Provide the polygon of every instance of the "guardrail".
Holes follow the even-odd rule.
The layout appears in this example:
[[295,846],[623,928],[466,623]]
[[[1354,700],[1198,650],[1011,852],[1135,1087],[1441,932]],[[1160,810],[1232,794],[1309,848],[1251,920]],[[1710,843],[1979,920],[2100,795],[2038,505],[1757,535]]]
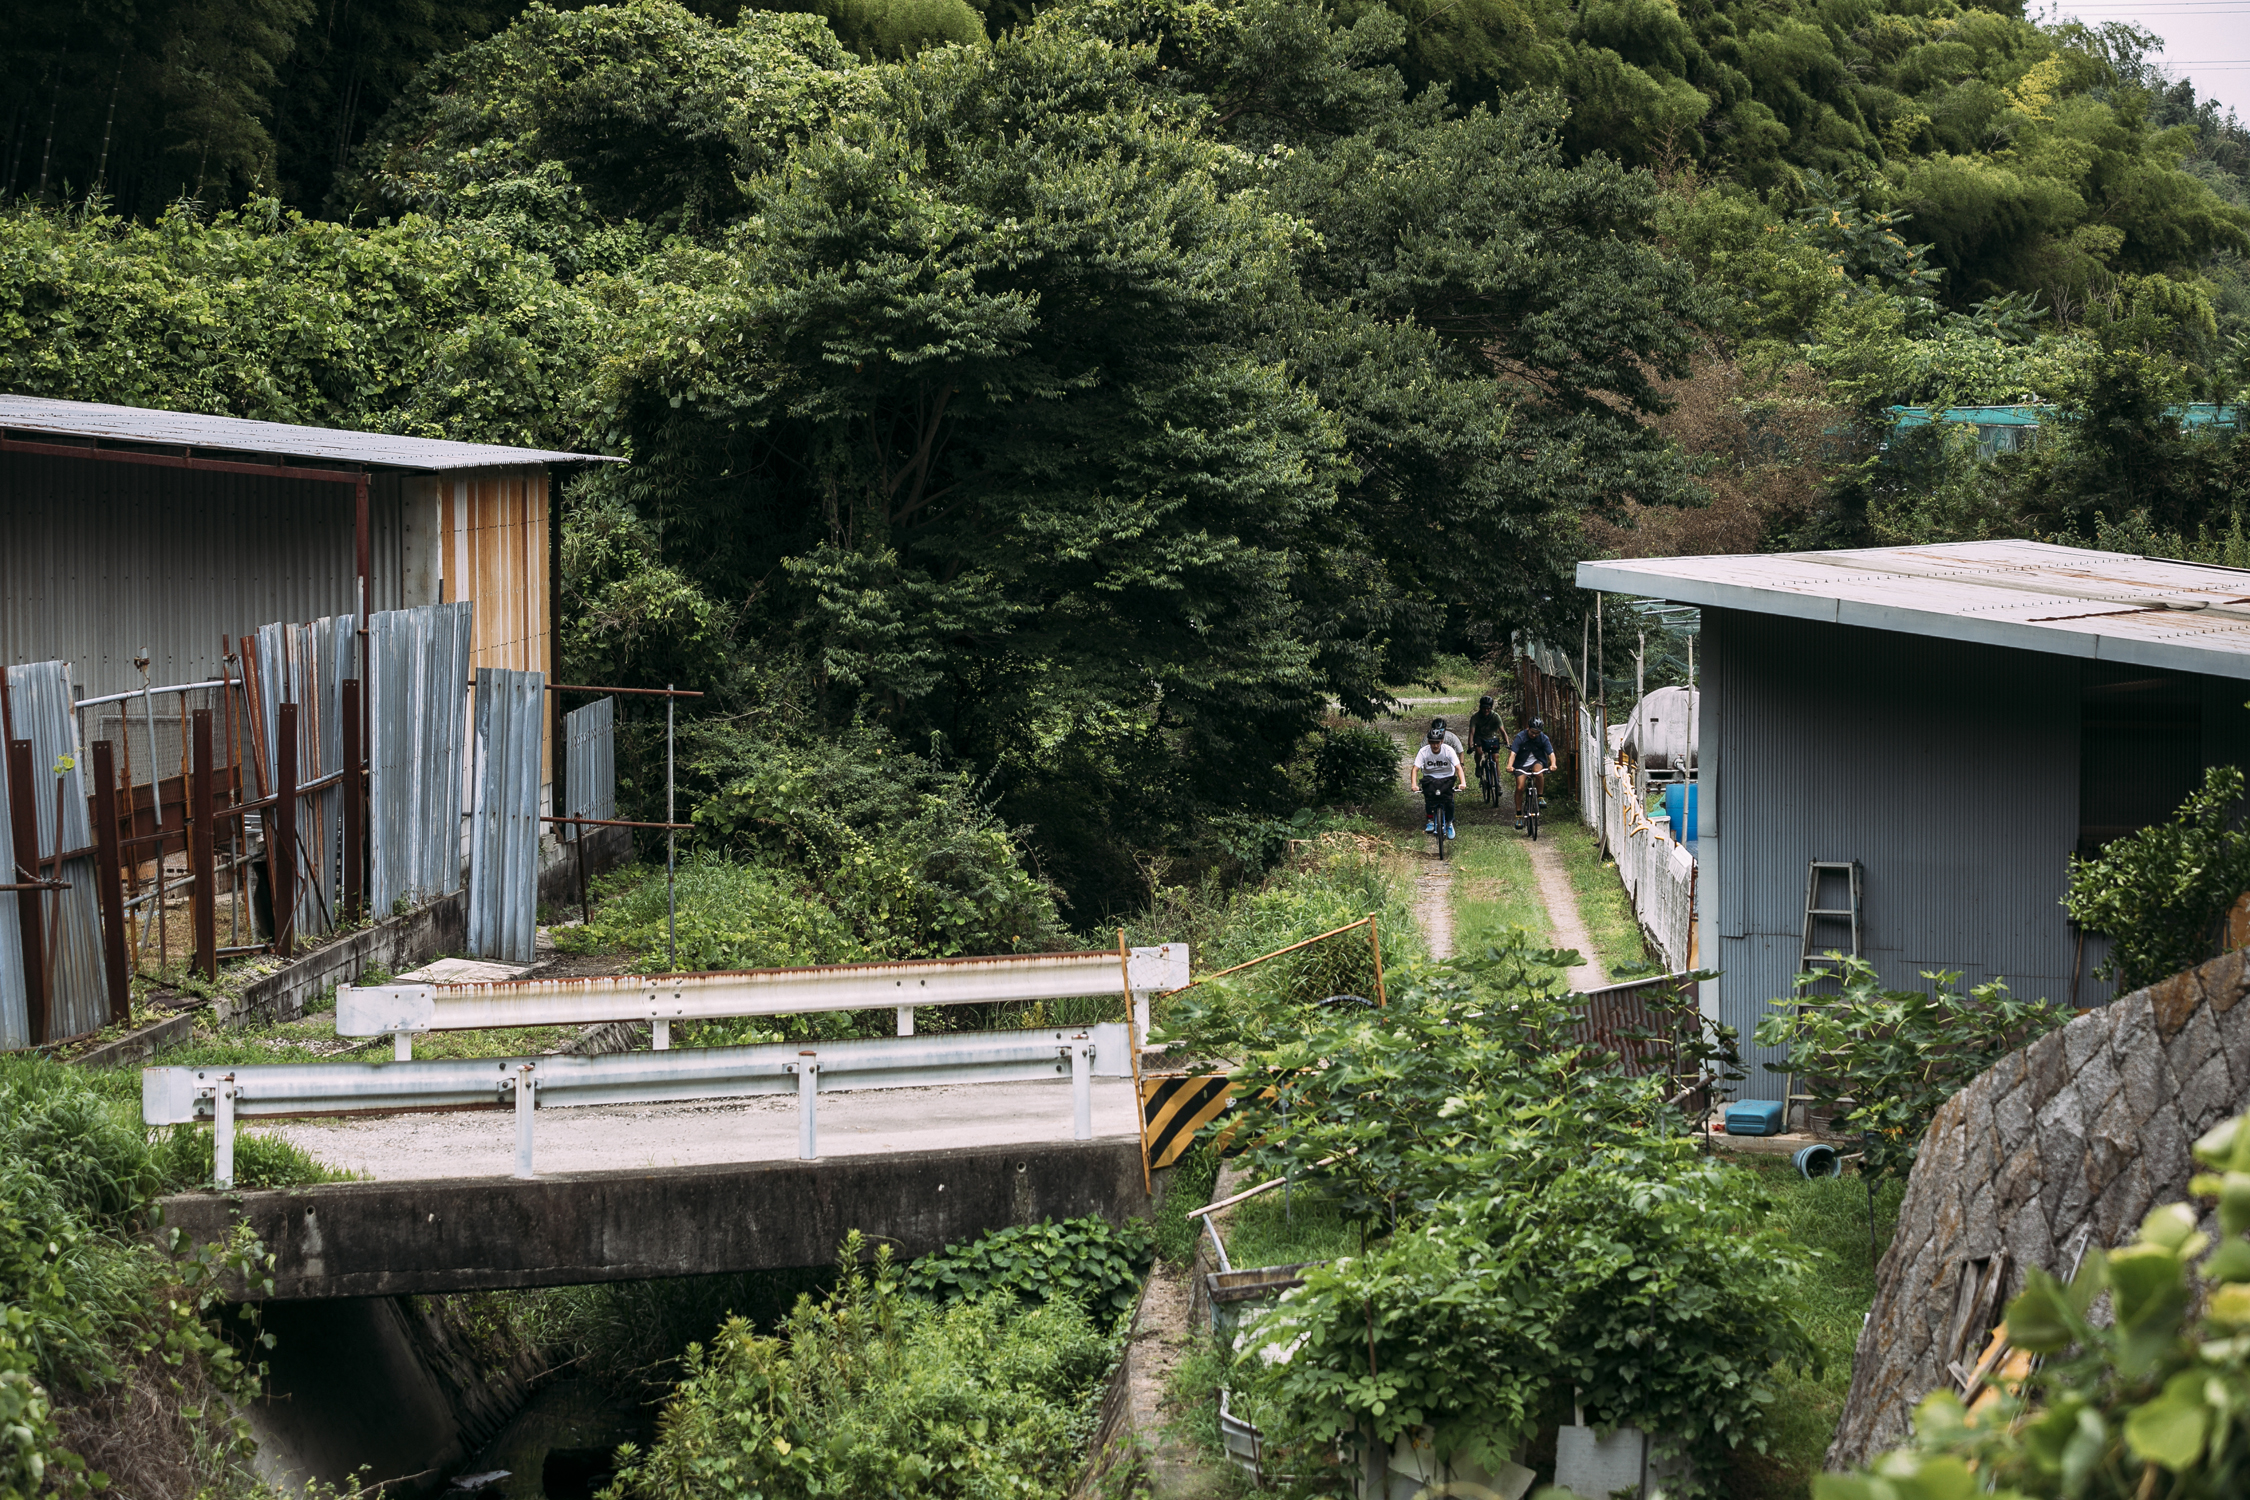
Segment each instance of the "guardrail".
[[668,1049],[671,1022],[896,1007],[900,1037],[913,1035],[913,1011],[919,1006],[1131,995],[1138,1036],[1147,1036],[1149,996],[1189,984],[1189,945],[1177,943],[1129,950],[906,961],[731,972],[338,987],[336,1031],[340,1036],[396,1036],[396,1059],[409,1058],[412,1033],[434,1031],[650,1021],[655,1051]]
[[790,1043],[576,1057],[567,1055],[377,1063],[324,1063],[144,1068],[143,1117],[146,1125],[215,1123],[215,1182],[221,1190],[232,1187],[235,1124],[240,1119],[475,1109],[514,1110],[517,1135],[516,1177],[533,1177],[533,1121],[536,1108],[797,1094],[801,1159],[817,1157],[817,1098],[823,1087],[839,1091],[970,1083],[1048,1080],[1067,1071],[1072,1081],[1073,1139],[1091,1139],[1092,1078],[1132,1076],[1130,1039],[1124,1022],[1084,1027],[956,1034],[916,1039],[849,1040],[808,1047]]

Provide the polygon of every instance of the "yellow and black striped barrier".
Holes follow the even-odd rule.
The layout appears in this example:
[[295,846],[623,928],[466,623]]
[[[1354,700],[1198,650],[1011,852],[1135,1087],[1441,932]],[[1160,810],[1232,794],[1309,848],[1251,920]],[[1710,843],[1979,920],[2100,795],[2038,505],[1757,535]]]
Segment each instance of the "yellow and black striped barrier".
[[1229,1108],[1232,1084],[1224,1074],[1145,1076],[1140,1085],[1144,1150],[1151,1170],[1172,1166],[1194,1141],[1198,1134]]

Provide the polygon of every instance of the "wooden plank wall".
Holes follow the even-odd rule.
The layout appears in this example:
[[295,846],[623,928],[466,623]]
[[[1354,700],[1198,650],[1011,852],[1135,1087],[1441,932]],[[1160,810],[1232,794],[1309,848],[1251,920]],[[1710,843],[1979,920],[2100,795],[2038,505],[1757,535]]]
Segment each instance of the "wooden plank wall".
[[[476,605],[470,669],[487,666],[545,673],[552,679],[552,633],[547,619],[549,483],[543,470],[511,470],[450,477],[440,482],[443,600],[472,599]],[[552,782],[553,750],[550,733],[542,733],[541,784]]]

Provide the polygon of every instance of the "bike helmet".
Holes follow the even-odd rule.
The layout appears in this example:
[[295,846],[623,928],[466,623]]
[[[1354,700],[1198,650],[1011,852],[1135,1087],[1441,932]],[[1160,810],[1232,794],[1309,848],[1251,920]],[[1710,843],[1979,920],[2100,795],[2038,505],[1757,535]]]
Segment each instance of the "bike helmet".
[[1493,706],[1494,701],[1492,697],[1488,696],[1484,696],[1479,698],[1479,707],[1480,711],[1489,711]]
[[1534,717],[1530,722],[1530,729],[1535,732],[1544,732],[1544,723],[1542,718]]
[[1426,732],[1426,741],[1431,744],[1442,744],[1444,739],[1444,731],[1440,728],[1434,726]]
[[1443,716],[1433,718],[1430,728],[1441,733],[1447,729],[1447,721]]

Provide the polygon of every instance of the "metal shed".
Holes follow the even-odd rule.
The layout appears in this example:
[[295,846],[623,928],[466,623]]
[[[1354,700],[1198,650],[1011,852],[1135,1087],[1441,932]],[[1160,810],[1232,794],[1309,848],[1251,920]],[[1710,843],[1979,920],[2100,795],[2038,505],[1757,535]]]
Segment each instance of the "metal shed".
[[[2015,993],[2089,1006],[2110,998],[2091,978],[2106,945],[2070,926],[2062,910],[2068,856],[2168,816],[2212,765],[2250,763],[2250,571],[2014,541],[1815,553],[1583,562],[1577,581],[1598,591],[1659,598],[1702,607],[1698,924],[1704,961],[1722,972],[1704,993],[1705,1011],[1748,1034],[1800,971],[1812,864],[1857,865],[1862,952],[1893,986],[1925,988],[1924,970],[1960,970],[1966,984],[2003,976]],[[1749,1097],[1780,1098],[1785,1082],[1756,1064],[1785,1059],[1745,1045]],[[1819,904],[1850,898],[1840,871]],[[1848,925],[1824,927],[1842,947]]]
[[552,466],[612,460],[595,456],[0,394],[0,663],[65,660],[80,697],[98,697],[143,686],[133,658],[146,649],[156,684],[204,681],[219,675],[222,636],[237,637],[265,623],[467,600],[475,602],[471,665],[546,672],[551,666],[554,537],[549,526],[549,475]]

